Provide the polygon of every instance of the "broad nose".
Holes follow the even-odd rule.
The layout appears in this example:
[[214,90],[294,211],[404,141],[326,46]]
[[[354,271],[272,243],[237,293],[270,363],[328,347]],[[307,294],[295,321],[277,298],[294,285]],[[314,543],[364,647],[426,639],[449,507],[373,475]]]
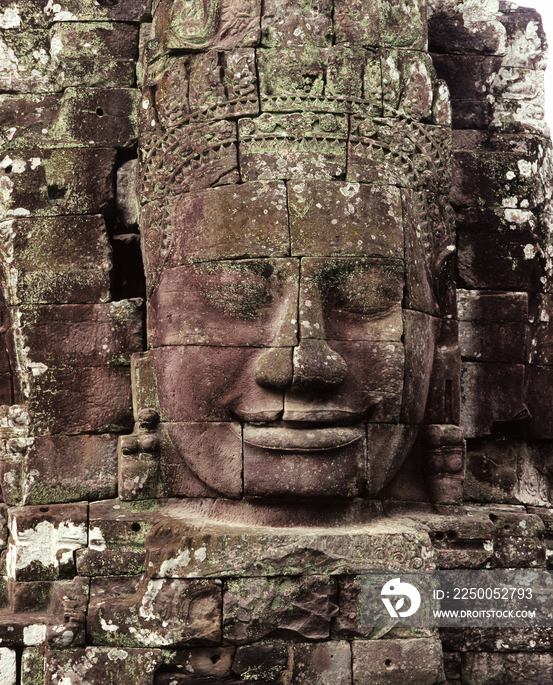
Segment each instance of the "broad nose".
[[289,389],[294,392],[309,391],[321,391],[333,388],[343,382],[347,374],[347,365],[343,358],[322,339],[303,339],[295,348],[272,348],[261,354],[257,360],[255,368],[255,380],[259,386],[284,390]]

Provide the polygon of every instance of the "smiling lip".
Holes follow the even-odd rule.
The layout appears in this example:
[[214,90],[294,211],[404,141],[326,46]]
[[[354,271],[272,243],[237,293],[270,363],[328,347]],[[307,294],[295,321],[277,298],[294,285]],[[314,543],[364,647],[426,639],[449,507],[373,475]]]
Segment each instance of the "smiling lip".
[[329,450],[343,447],[359,440],[365,436],[364,426],[313,428],[290,428],[282,426],[258,426],[246,425],[243,430],[244,442],[255,447],[273,450],[301,452],[308,452]]

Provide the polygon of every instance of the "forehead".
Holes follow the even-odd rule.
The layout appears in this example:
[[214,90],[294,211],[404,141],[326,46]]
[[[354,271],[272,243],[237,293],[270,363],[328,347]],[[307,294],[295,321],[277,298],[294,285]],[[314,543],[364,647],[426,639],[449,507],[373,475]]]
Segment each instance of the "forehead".
[[394,186],[325,181],[257,181],[234,186],[227,186],[184,194],[169,200],[167,204],[167,222],[170,227],[172,246],[164,266],[169,267],[197,261],[243,258],[310,257],[357,257],[404,260],[403,214],[401,191]]

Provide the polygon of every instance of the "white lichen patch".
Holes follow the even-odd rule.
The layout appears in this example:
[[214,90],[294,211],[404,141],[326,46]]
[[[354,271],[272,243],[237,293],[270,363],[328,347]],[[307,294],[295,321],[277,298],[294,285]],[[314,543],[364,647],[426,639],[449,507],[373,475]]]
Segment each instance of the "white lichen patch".
[[58,568],[60,564],[69,561],[72,557],[73,551],[85,546],[87,541],[87,531],[84,523],[75,524],[71,521],[63,522],[57,526],[48,521],[42,521],[34,527],[19,531],[16,517],[11,524],[11,539],[8,546],[7,559],[8,577],[15,578],[18,570],[23,569],[36,562],[40,563],[45,567]]
[[0,29],[5,29],[18,28],[21,24],[21,18],[19,14],[19,8],[17,4],[13,4],[15,6],[6,8],[3,12],[0,12]]
[[161,578],[156,580],[150,580],[146,589],[143,595],[141,604],[139,608],[139,615],[146,620],[155,620],[158,618],[154,609],[154,602],[164,582]]
[[103,630],[109,632],[114,632],[118,630],[119,630],[119,626],[115,624],[114,625],[112,621],[107,621],[102,617],[100,617],[100,623]]
[[101,529],[98,527],[91,527],[89,534],[89,548],[98,551],[104,551],[106,548],[106,542],[102,533]]
[[23,633],[23,641],[25,646],[38,646],[43,644],[45,640],[46,634],[46,625],[42,624],[34,624],[24,628]]
[[163,577],[170,577],[182,567],[186,567],[189,565],[191,558],[190,551],[187,549],[178,552],[178,556],[174,558],[165,560],[161,565],[159,571],[159,575]]
[[16,654],[15,650],[4,648],[0,648],[0,685],[16,685],[17,668],[16,661]]
[[47,4],[43,10],[44,13],[53,15],[52,17],[53,21],[57,22],[66,21],[77,21],[78,17],[74,14],[67,10],[63,10],[61,5],[52,1],[54,0],[48,0]]

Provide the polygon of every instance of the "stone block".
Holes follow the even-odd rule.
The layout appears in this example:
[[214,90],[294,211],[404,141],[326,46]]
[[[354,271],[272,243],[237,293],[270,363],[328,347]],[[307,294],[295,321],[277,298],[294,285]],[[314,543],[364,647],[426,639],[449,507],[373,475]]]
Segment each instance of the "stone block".
[[218,261],[177,267],[165,270],[149,302],[148,325],[148,340],[152,347],[171,345],[245,346],[266,347],[291,347],[296,345],[299,259],[264,260],[248,260]]
[[144,510],[144,506],[122,502],[118,500],[105,500],[89,504],[88,548],[77,550],[76,557],[77,568],[80,575],[89,576],[115,576],[144,573],[145,547],[146,537],[154,524],[158,522],[157,507],[149,500],[148,505],[152,507]]
[[428,20],[429,46],[430,51],[449,55],[454,54],[504,55],[506,48],[506,31],[504,26],[497,18],[494,5],[459,5],[455,2],[445,1],[430,7]]
[[527,323],[529,319],[528,310],[528,292],[512,292],[481,290],[471,290],[457,289],[457,301],[459,321],[468,322],[510,322]]
[[[307,340],[294,351],[294,391],[285,395],[283,420],[288,421],[323,421],[327,422],[342,421],[347,417],[348,424],[355,417],[365,417],[367,410],[371,408],[369,422],[374,423],[398,423],[404,382],[404,347],[401,342],[329,341],[323,345],[319,340]],[[324,363],[333,353],[337,364],[344,364],[347,369],[344,380],[340,384],[331,382],[328,370]],[[324,382],[316,382],[316,378],[329,379],[328,386],[324,387]],[[366,369],[372,369],[368,375]]]
[[117,649],[101,647],[88,647],[80,649],[63,651],[46,651],[43,657],[43,666],[36,671],[44,681],[25,680],[23,685],[34,685],[34,682],[44,682],[53,685],[79,685],[84,682],[90,685],[104,685],[106,681],[106,674],[121,683],[133,683],[137,685],[152,685],[155,671],[157,667],[162,661],[162,651],[158,649]]
[[[525,290],[534,291],[541,287],[540,278],[542,271],[541,249],[536,234],[526,230],[517,231],[509,234],[503,232],[467,231],[460,229],[458,235],[458,265],[460,275],[467,287],[489,289],[509,288],[515,291]],[[494,258],[491,262],[484,255],[494,254]]]
[[134,66],[138,55],[138,26],[128,23],[94,22],[55,22],[50,32],[51,43],[54,47],[54,53],[57,58],[57,83],[64,88],[71,87],[130,88],[134,86],[135,70]]
[[529,366],[527,371],[526,388],[526,401],[530,415],[528,423],[528,437],[538,439],[547,439],[553,437],[553,408],[549,402],[543,400],[549,396],[551,385],[553,381],[553,369],[549,366]]
[[[470,652],[498,653],[507,652],[525,652],[533,640],[532,649],[534,653],[547,652],[551,650],[551,632],[546,628],[538,627],[522,628],[474,628],[466,627],[464,628],[449,628],[440,630],[440,636],[445,650],[453,650],[457,653]],[[444,660],[448,651],[444,655]]]
[[236,655],[232,663],[232,671],[241,678],[241,682],[250,680],[275,683],[283,683],[290,677],[291,666],[290,662],[291,650],[289,645],[277,642],[250,646],[241,646],[236,649]]
[[46,507],[15,507],[9,509],[9,527],[11,534],[7,556],[7,567],[8,577],[20,581],[55,580],[76,576],[74,551],[87,545],[87,503],[74,504],[54,505]]
[[[237,148],[237,125],[235,121],[221,120],[187,127],[186,135],[175,135],[175,131],[170,130],[165,133],[156,127],[157,114],[152,111],[148,91],[144,91],[141,112],[149,121],[142,125],[141,140],[140,146],[143,162],[142,192],[143,202],[160,201],[156,211],[165,205],[167,198],[212,187],[239,183]],[[168,217],[162,212],[158,220],[164,223]],[[144,102],[149,103],[147,109],[144,108]],[[158,238],[163,236],[162,230]]]
[[0,163],[0,185],[3,189],[4,200],[0,205],[0,218],[5,218],[91,214],[97,214],[107,209],[113,201],[113,169],[116,153],[113,149],[92,149],[61,149],[9,150],[5,152]]
[[499,440],[471,441],[468,446],[466,464],[467,469],[464,489],[466,498],[472,501],[541,506],[549,506],[551,498],[549,480],[549,466],[553,452],[553,447],[550,442],[512,440]]
[[9,31],[3,31],[0,38],[0,52],[3,57],[2,69],[0,73],[0,92],[11,92],[30,93],[35,92],[44,93],[60,89],[56,86],[54,72],[57,59],[51,54],[50,35],[47,30],[28,29],[24,31],[15,28]]
[[127,22],[136,22],[145,21],[149,13],[150,5],[149,0],[128,0],[124,3],[112,4],[101,4],[93,0],[67,0],[63,7],[45,0],[6,0],[3,11],[0,15],[0,28],[8,29],[27,28],[47,28],[58,22],[114,21]]
[[[236,414],[247,421],[273,421],[283,412],[283,391],[259,386],[255,381],[255,365],[262,352],[254,348],[186,346],[161,348],[149,352],[145,358],[139,360],[139,366],[144,366],[144,361],[151,365],[158,388],[162,389],[157,400],[162,421],[179,422],[232,421]],[[137,394],[134,404],[137,410],[144,407],[157,408],[152,402],[149,388],[142,382],[136,382],[136,372],[132,390]],[[188,389],[186,393],[181,392],[183,387]]]
[[381,55],[383,94],[384,116],[397,116],[398,111],[414,120],[426,120],[431,119],[434,96],[434,86],[430,75],[435,73],[432,61],[428,55],[417,51],[399,49],[401,50],[383,50]]
[[0,461],[0,471],[4,493],[4,500],[11,505],[34,505],[98,499],[115,496],[117,491],[117,459],[116,455],[117,437],[109,434],[98,435],[68,436],[64,435],[36,437],[28,448],[23,462],[17,466],[23,471],[21,485],[24,501],[5,486],[12,473],[13,463]]
[[[220,577],[240,577],[313,575],[354,573],[383,568],[403,570],[429,568],[433,565],[428,536],[415,525],[404,527],[385,521],[356,527],[345,537],[331,529],[311,531],[307,529],[282,528],[276,521],[270,528],[248,522],[227,524],[191,515],[178,518],[172,517],[170,508],[166,513],[160,512],[163,518],[151,532],[146,543],[148,574],[155,578]],[[107,524],[101,522],[102,531]]]
[[455,151],[452,160],[452,177],[454,181],[450,195],[450,200],[454,206],[469,207],[486,205],[516,209],[520,207],[526,210],[534,208],[542,201],[543,192],[538,174],[538,161],[524,154],[471,152],[467,151]]
[[[169,202],[171,243],[157,246],[157,241],[161,238],[156,233],[158,227],[145,224],[143,228],[147,270],[154,270],[197,261],[257,257],[281,257],[289,254],[288,222],[286,204],[285,184],[272,182],[223,187],[185,194]],[[161,254],[156,252],[161,247]]]
[[209,497],[220,496],[236,499],[242,494],[242,438],[239,424],[227,422],[207,422],[203,423],[167,423],[159,425],[160,452],[159,496],[180,497]]
[[9,605],[6,611],[0,612],[0,633],[2,637],[2,643],[8,646],[33,646],[46,645],[52,648],[61,648],[76,647],[84,644],[86,611],[89,597],[89,580],[84,578],[77,577],[71,580],[18,582],[11,580],[8,584]]
[[368,46],[386,45],[395,47],[421,49],[426,43],[427,26],[425,8],[421,2],[402,2],[396,5],[386,0],[373,0],[369,3],[357,2],[348,2],[341,0],[337,3],[334,13],[334,21],[335,39],[337,43],[348,42]]
[[175,647],[191,645],[206,646],[217,645],[221,638],[221,588],[214,581],[203,579],[181,580],[151,580],[147,578],[133,577],[121,578],[94,578],[91,582],[91,599],[88,611],[87,629],[89,641],[97,645],[151,647]]
[[530,344],[530,355],[529,359],[530,363],[539,366],[553,366],[553,329],[548,325],[538,325],[533,328],[532,333],[532,338]]
[[[58,367],[48,368],[38,367],[38,374],[30,377],[29,412],[31,431],[34,435],[76,434],[84,432],[123,432],[132,429],[131,385],[129,368],[124,367],[103,368],[99,367]],[[47,392],[48,402],[43,401]]]
[[327,46],[331,43],[333,34],[332,15],[332,5],[329,0],[325,0],[315,7],[306,6],[296,0],[289,0],[285,3],[272,0],[264,4],[262,20],[262,46],[267,47],[283,47],[308,45]]
[[261,3],[257,0],[241,0],[237,5],[236,1],[226,0],[218,12],[212,8],[196,0],[190,4],[182,0],[162,0],[156,6],[155,17],[156,38],[163,48],[173,50],[195,50],[211,48],[226,50],[257,45],[260,39],[260,27]]
[[331,618],[338,612],[335,580],[320,576],[308,576],[306,577],[290,577],[239,579],[227,581],[224,592],[223,603],[223,635],[226,643],[238,645],[269,638],[273,636],[286,636],[293,641],[324,640],[329,638]]
[[[18,320],[28,351],[28,358],[31,363],[57,367],[62,366],[129,366],[131,353],[142,351],[142,300],[136,299],[96,305],[44,305],[31,307],[24,305],[18,309]],[[89,253],[85,257],[90,259],[94,256]]]
[[22,304],[35,305],[40,303],[87,302],[106,301],[109,297],[111,262],[111,251],[103,216],[83,216],[31,219],[7,219],[2,225],[5,230],[2,252],[7,256],[12,250],[14,254],[13,267],[16,271],[14,276],[11,271],[6,274],[8,303],[12,305]]
[[295,644],[293,648],[294,663],[293,682],[299,685],[325,685],[330,678],[333,685],[351,685],[352,680],[351,667],[351,646],[346,640],[314,644]]
[[290,219],[291,251],[292,255],[317,257],[342,256],[369,256],[401,259],[403,255],[403,220],[400,194],[398,189],[391,186],[379,186],[358,184],[314,181],[292,181],[287,184]]
[[202,648],[180,649],[173,651],[170,655],[166,652],[164,656],[164,670],[169,671],[165,674],[166,680],[162,680],[163,674],[156,676],[155,685],[162,685],[170,683],[173,678],[178,683],[182,681],[186,684],[186,679],[199,678],[228,678],[231,674],[231,668],[237,649],[233,647],[213,647],[211,648]]
[[527,538],[513,537],[499,539],[494,542],[494,554],[492,562],[492,568],[515,568],[522,569],[535,568],[546,569],[546,550],[544,542],[536,538]]
[[402,301],[404,283],[402,262],[357,258],[320,259],[303,257],[301,269],[302,276],[299,297],[299,316],[301,339],[323,339],[359,341],[400,341],[403,334]]
[[[259,115],[258,85],[254,50],[245,48],[222,53],[216,50],[210,50],[205,53],[187,54],[164,60],[165,68],[157,86],[155,102],[156,113],[162,126],[166,129],[187,126],[191,119],[196,123],[232,116]],[[147,107],[143,112],[146,126],[150,126],[148,119],[151,115]],[[218,136],[222,139],[227,136]]]
[[515,7],[513,11],[503,12],[497,17],[506,30],[506,54],[502,61],[503,67],[511,67],[524,68],[532,70],[543,70],[547,47],[546,37],[541,17],[537,11],[523,7]]
[[526,653],[508,654],[470,652],[462,655],[462,679],[463,685],[503,685],[509,683],[523,682],[527,685],[541,685],[550,681],[553,677],[553,654],[530,654]]
[[461,391],[463,401],[461,411],[461,426],[467,438],[489,435],[495,422],[511,422],[515,420],[527,418],[530,407],[525,406],[524,381],[525,369],[524,365],[518,364],[475,363],[465,362],[462,369],[461,382]]
[[438,639],[428,638],[419,639],[404,639],[357,640],[352,643],[353,663],[353,685],[394,685],[399,682],[409,685],[437,685],[443,681],[443,661],[441,644]]
[[265,113],[256,119],[241,119],[238,124],[240,141],[239,156],[241,178],[246,181],[281,179],[333,180],[344,175],[346,168],[346,150],[348,135],[347,116],[338,114],[310,112],[306,113],[275,114]]
[[485,129],[490,125],[493,115],[493,108],[488,99],[492,92],[492,83],[494,79],[494,74],[501,68],[501,56],[445,54],[432,54],[435,68],[439,78],[446,80],[451,93],[451,98],[453,117],[453,126],[457,129]]
[[529,326],[519,323],[502,322],[498,323],[468,322],[461,321],[459,325],[459,341],[463,360],[486,362],[496,362],[520,364],[527,363],[530,339]]
[[336,449],[312,450],[308,451],[288,445],[282,449],[270,448],[256,445],[247,428],[244,437],[244,496],[265,497],[277,496],[282,497],[354,497],[361,494],[366,475],[367,447],[363,428],[358,440]]

